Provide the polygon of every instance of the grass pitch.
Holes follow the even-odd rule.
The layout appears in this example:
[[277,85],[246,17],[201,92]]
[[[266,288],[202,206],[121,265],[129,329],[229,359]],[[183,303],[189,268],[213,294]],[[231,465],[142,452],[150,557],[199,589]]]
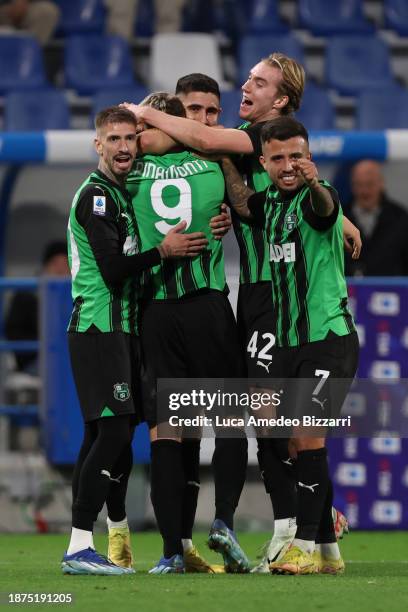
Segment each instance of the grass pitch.
[[[408,536],[407,532],[371,533],[356,532],[344,537],[341,547],[347,566],[345,575],[337,577],[316,575],[306,576],[236,575],[192,575],[148,576],[147,571],[160,556],[161,549],[160,538],[155,534],[133,534],[133,548],[136,559],[136,575],[114,577],[92,576],[62,576],[59,563],[67,543],[67,537],[59,535],[0,535],[0,580],[1,604],[5,603],[5,593],[73,593],[73,604],[48,604],[0,605],[1,609],[33,607],[37,609],[63,608],[81,611],[120,612],[130,610],[134,612],[261,612],[265,611],[300,612],[401,612],[408,609]],[[251,559],[255,560],[259,547],[268,538],[268,534],[240,534],[240,543]],[[196,534],[194,543],[210,562],[219,562],[219,557],[205,547],[206,534]],[[107,540],[106,536],[96,536],[96,547],[102,552],[106,552]]]

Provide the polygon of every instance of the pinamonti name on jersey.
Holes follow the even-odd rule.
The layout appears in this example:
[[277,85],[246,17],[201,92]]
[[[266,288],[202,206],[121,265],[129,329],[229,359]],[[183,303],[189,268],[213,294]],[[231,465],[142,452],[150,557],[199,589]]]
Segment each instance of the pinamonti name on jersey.
[[223,174],[218,163],[204,160],[189,152],[171,153],[161,156],[147,155],[135,161],[134,168],[127,178],[127,188],[131,195],[140,234],[142,252],[154,247],[160,243],[169,230],[182,221],[186,221],[187,225],[185,232],[203,232],[208,240],[208,246],[201,254],[193,258],[167,259],[144,274],[142,294],[145,299],[177,299],[201,289],[214,289],[228,292],[225,275],[222,243],[213,238],[209,225],[211,217],[218,214],[225,195],[225,186]]
[[[232,211],[232,215],[233,225],[240,252],[240,283],[256,283],[260,281],[270,281],[271,277],[269,264],[268,247],[265,231],[261,228],[248,222],[242,220],[237,214]],[[257,192],[263,191],[269,186],[271,182],[268,175],[259,162],[258,156],[255,153],[251,155],[242,155],[238,160],[237,165],[243,179],[250,188]],[[246,122],[237,128],[245,130],[251,126],[250,122]]]
[[[276,316],[276,346],[295,346],[324,339],[330,330],[340,336],[348,334],[355,330],[352,317],[347,308],[347,289],[344,274],[343,218],[340,204],[336,221],[328,229],[322,230],[313,229],[305,217],[311,206],[309,189],[306,185],[289,201],[283,201],[275,187],[272,185],[267,189],[266,230],[268,236],[273,298]],[[329,183],[320,180],[322,185],[331,189]]]
[[76,218],[76,206],[85,190],[94,188],[103,197],[112,199],[116,206],[116,219],[122,227],[123,234],[123,254],[130,256],[139,253],[137,226],[130,200],[120,188],[105,180],[100,174],[93,172],[84,182],[74,196],[69,218],[68,229],[68,254],[72,277],[72,294],[74,302],[74,306],[69,325],[67,331],[86,332],[93,325],[101,332],[123,331],[129,333],[137,333],[137,300],[139,289],[140,279],[128,279],[118,288],[113,288],[106,285],[101,275],[86,234],[85,230]]

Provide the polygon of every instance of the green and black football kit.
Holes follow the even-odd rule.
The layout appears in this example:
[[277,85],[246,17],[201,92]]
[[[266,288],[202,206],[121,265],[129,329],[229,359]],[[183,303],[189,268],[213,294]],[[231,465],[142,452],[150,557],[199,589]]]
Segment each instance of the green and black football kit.
[[[273,301],[276,325],[276,341],[268,368],[271,379],[296,378],[308,381],[307,385],[310,390],[309,407],[324,409],[333,413],[341,407],[344,395],[356,372],[358,361],[358,340],[352,317],[347,307],[347,289],[344,273],[343,216],[337,193],[326,181],[319,181],[332,195],[335,210],[327,217],[318,216],[312,208],[310,189],[306,184],[285,198],[272,184],[262,193],[253,194],[247,203],[256,223],[265,228],[268,241]],[[333,386],[335,398],[329,398],[329,382],[333,379],[348,379],[347,383]],[[305,402],[305,386],[300,384],[297,404],[304,412]]]
[[158,248],[140,255],[136,224],[129,194],[97,169],[88,177],[75,195],[70,213],[68,228],[68,251],[72,277],[72,291],[74,306],[68,330],[68,335],[72,369],[85,425],[82,443],[74,469],[72,487],[72,527],[92,533],[94,523],[105,503],[111,521],[122,521],[126,516],[125,503],[128,479],[132,468],[132,452],[131,445],[135,424],[142,419],[140,398],[140,343],[137,334],[137,317],[138,279],[144,270],[160,261]]
[[[186,232],[203,232],[208,240],[208,247],[194,258],[187,258],[171,262],[164,262],[145,275],[143,291],[144,302],[141,319],[141,338],[146,371],[146,383],[144,387],[144,412],[150,427],[168,421],[168,411],[163,417],[156,404],[158,378],[240,377],[240,350],[236,323],[228,300],[222,243],[213,238],[209,227],[210,219],[219,213],[225,190],[224,178],[218,163],[203,160],[188,151],[160,156],[146,156],[136,161],[134,171],[129,175],[127,185],[131,195],[140,232],[142,250],[149,249],[159,242],[166,233],[180,221],[187,221]],[[161,439],[159,431],[159,438],[151,443],[151,497],[159,529],[163,539],[163,554],[166,558],[183,553],[182,539],[191,539],[198,497],[200,439],[182,440],[181,444],[173,440]],[[233,516],[244,483],[247,459],[247,438],[225,439],[216,436],[213,460],[216,518],[223,520],[232,528]]]
[[228,292],[224,269],[224,258],[222,242],[214,239],[207,220],[219,213],[225,190],[224,178],[218,163],[201,159],[192,153],[184,151],[179,153],[171,153],[161,156],[152,156],[148,155],[136,160],[134,168],[127,178],[127,189],[131,195],[140,233],[141,250],[145,251],[160,243],[166,233],[181,221],[186,221],[187,225],[185,232],[203,232],[209,242],[208,247],[196,257],[173,260],[165,260],[144,275],[143,288],[143,298],[156,300],[177,299],[196,291],[204,289],[212,289],[223,292]]
[[[201,159],[191,152],[184,151],[160,156],[146,156],[137,160],[127,182],[139,228],[142,251],[149,250],[159,243],[171,228],[181,221],[187,221],[186,232],[203,232],[208,241],[206,249],[196,257],[163,261],[143,275],[141,337],[147,375],[148,398],[155,399],[154,390],[158,378],[236,377],[242,374],[236,324],[227,296],[228,290],[225,277],[222,241],[215,240],[209,227],[210,219],[219,213],[225,190],[224,178],[218,163]],[[156,417],[155,401],[145,401],[149,422],[154,426]]]
[[68,335],[72,368],[82,411],[85,422],[105,417],[139,413],[140,403],[137,398],[140,391],[140,351],[137,333],[137,302],[140,278],[143,271],[161,261],[160,254],[156,248],[140,255],[137,226],[129,194],[97,169],[86,179],[75,195],[70,213],[68,228],[68,252],[72,278],[72,291],[74,306],[68,328]]
[[[275,319],[271,297],[270,283],[271,279],[268,248],[265,230],[262,226],[247,220],[243,220],[232,210],[233,225],[240,252],[240,282],[237,306],[237,321],[241,344],[244,351],[248,377],[252,378],[269,376],[267,365],[271,358],[271,352],[274,342]],[[256,192],[262,192],[269,186],[271,182],[267,173],[258,161],[262,151],[260,132],[266,122],[261,122],[253,125],[246,123],[239,127],[248,134],[253,146],[253,153],[248,155],[242,155],[235,159],[237,168],[246,184]]]

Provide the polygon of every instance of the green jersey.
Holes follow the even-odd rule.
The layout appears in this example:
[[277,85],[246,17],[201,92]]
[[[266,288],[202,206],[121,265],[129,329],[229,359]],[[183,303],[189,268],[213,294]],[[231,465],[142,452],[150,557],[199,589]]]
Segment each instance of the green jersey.
[[210,218],[218,214],[224,198],[225,187],[223,174],[218,163],[202,160],[192,153],[184,151],[160,156],[148,155],[136,160],[134,167],[127,180],[127,188],[131,195],[140,234],[142,252],[160,244],[167,232],[181,221],[187,221],[186,232],[203,232],[208,240],[208,247],[196,257],[163,261],[144,275],[143,297],[147,299],[176,299],[201,289],[227,290],[222,242],[214,239],[209,226]]
[[[240,251],[240,283],[256,283],[262,281],[270,281],[271,277],[270,272],[267,239],[264,229],[241,219],[237,214],[232,211],[233,225]],[[252,125],[246,121],[239,129],[245,130],[253,143],[254,151],[251,155],[241,155],[237,160],[237,167],[245,183],[256,192],[260,192],[266,189],[271,183],[268,175],[259,162],[259,157],[262,153],[260,132],[265,122]]]
[[113,287],[104,281],[97,260],[97,253],[101,252],[131,256],[139,252],[137,228],[129,194],[111,181],[101,171],[94,171],[84,182],[74,196],[70,213],[68,227],[68,255],[72,278],[72,293],[74,304],[68,330],[77,332],[96,331],[105,332],[120,331],[130,333],[137,333],[137,303],[138,279],[130,278]]
[[[344,273],[343,215],[336,191],[325,181],[320,182],[331,192],[335,207],[333,213],[328,217],[320,217],[312,210],[309,187],[304,186],[286,200],[282,199],[282,195],[271,185],[264,193],[254,194],[249,201],[249,207],[253,215],[265,228],[268,237],[273,299],[276,316],[276,345],[281,346],[296,346],[311,342],[325,339],[330,330],[340,336],[351,333],[355,329],[351,315],[347,308],[347,290]],[[268,203],[265,208],[265,196]]]

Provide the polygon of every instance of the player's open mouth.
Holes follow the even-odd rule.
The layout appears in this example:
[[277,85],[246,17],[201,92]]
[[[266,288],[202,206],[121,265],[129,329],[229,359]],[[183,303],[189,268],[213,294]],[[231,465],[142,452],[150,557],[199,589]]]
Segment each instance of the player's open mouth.
[[292,175],[284,175],[280,177],[280,180],[286,185],[293,185],[296,181],[296,175],[294,174],[290,174]]
[[131,156],[129,155],[122,155],[120,156],[116,156],[114,159],[115,162],[120,166],[127,166],[131,160]]
[[253,102],[249,99],[244,96],[243,97],[240,106],[246,108],[244,107],[248,108],[252,106],[253,104]]

